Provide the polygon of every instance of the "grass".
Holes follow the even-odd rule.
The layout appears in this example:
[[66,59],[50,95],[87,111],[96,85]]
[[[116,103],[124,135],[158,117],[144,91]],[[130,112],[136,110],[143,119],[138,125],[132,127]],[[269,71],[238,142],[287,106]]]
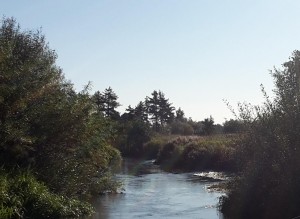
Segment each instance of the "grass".
[[0,171],[0,218],[50,218],[78,218],[84,215],[90,215],[93,211],[92,207],[88,203],[82,202],[76,199],[68,198],[53,193],[42,183],[36,180],[36,179],[29,171],[25,171],[16,173],[8,173],[2,169]]
[[224,135],[202,136],[171,136],[157,136],[145,145],[145,147],[154,147],[153,151],[156,151],[156,163],[160,165],[164,169],[168,171],[188,171],[203,170],[226,171],[236,171],[236,146],[235,139],[237,139],[237,135]]

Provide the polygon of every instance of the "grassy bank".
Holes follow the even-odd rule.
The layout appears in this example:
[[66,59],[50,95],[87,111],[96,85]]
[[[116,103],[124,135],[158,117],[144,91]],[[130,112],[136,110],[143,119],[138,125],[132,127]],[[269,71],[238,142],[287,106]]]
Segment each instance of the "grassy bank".
[[170,171],[189,171],[204,170],[227,171],[234,171],[237,169],[236,164],[236,143],[237,135],[227,135],[201,136],[174,136],[156,136],[151,141],[147,142],[144,146],[145,157],[155,158],[157,163],[165,170]]
[[94,211],[89,204],[81,201],[52,193],[47,187],[47,186],[40,182],[28,171],[21,171],[21,170],[10,172],[0,169],[0,218],[4,219],[13,218],[77,218],[82,215],[89,215]]

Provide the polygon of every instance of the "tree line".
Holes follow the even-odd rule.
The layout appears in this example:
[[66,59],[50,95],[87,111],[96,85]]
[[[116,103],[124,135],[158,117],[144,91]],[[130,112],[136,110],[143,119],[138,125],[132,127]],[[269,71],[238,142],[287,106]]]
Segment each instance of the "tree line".
[[[39,31],[23,30],[13,18],[2,18],[0,29],[0,190],[0,218],[47,218],[78,217],[83,214],[90,214],[92,210],[91,206],[84,201],[93,195],[106,192],[116,192],[120,187],[120,183],[112,177],[112,170],[121,162],[121,155],[138,155],[142,150],[141,145],[150,139],[153,133],[181,133],[174,126],[172,132],[172,124],[178,122],[190,128],[193,123],[184,117],[184,113],[180,108],[176,110],[161,91],[155,91],[134,107],[129,106],[122,115],[116,110],[119,105],[118,97],[110,87],[101,92],[97,91],[91,96],[89,84],[82,91],[76,92],[71,82],[65,79],[62,69],[56,65],[57,53],[49,48],[44,36]],[[194,132],[184,128],[186,135]]]
[[117,108],[122,105],[118,102],[118,97],[111,87],[104,89],[104,92],[97,91],[92,95],[92,99],[96,107],[96,112],[106,117],[116,121],[126,121],[138,120],[150,126],[153,131],[160,133],[174,134],[187,135],[191,135],[195,134],[200,135],[209,135],[215,133],[237,133],[242,131],[242,121],[231,119],[225,121],[223,125],[215,124],[213,117],[206,118],[202,121],[193,121],[191,118],[187,119],[184,112],[180,107],[176,110],[176,109],[162,91],[154,90],[150,96],[145,97],[145,101],[140,101],[134,108],[130,105],[126,108],[124,113],[120,114],[117,110]]

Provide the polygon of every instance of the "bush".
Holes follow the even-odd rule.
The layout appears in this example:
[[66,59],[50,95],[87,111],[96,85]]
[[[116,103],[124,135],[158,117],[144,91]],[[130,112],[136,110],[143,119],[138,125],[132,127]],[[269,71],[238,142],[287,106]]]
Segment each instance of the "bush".
[[7,173],[2,169],[0,172],[0,185],[1,189],[0,196],[0,218],[78,218],[83,215],[90,215],[93,211],[92,207],[88,204],[75,199],[66,198],[63,196],[51,193],[45,185],[37,181],[33,175],[29,171],[16,173]]
[[272,74],[275,80],[275,96],[272,102],[263,90],[266,100],[263,106],[259,107],[252,107],[249,105],[244,105],[240,106],[240,116],[246,126],[246,133],[241,142],[238,153],[242,172],[239,178],[233,180],[226,196],[220,200],[220,208],[226,217],[231,218],[285,218],[290,219],[300,215],[299,202],[300,204],[300,178],[299,174],[300,170],[300,107],[300,51],[295,51],[289,61],[283,64],[284,70],[278,70],[276,68]]
[[155,138],[150,141],[144,144],[143,148],[144,154],[143,156],[147,159],[156,159],[160,150],[163,145],[163,142],[159,139],[158,139]]
[[173,142],[169,142],[163,146],[159,152],[155,163],[161,165],[162,168],[168,170],[173,170],[176,162],[177,162],[182,152],[182,146],[174,143]]
[[194,134],[194,130],[192,126],[189,123],[180,121],[175,121],[170,125],[171,129],[171,133],[177,135],[175,134],[179,135],[183,135],[185,136],[192,135]]
[[236,164],[236,145],[234,140],[230,136],[229,138],[225,137],[216,136],[214,137],[178,137],[164,144],[161,148],[156,159],[156,163],[161,165],[165,169],[173,171],[173,170],[180,171],[210,170],[223,171],[234,171],[237,169]]

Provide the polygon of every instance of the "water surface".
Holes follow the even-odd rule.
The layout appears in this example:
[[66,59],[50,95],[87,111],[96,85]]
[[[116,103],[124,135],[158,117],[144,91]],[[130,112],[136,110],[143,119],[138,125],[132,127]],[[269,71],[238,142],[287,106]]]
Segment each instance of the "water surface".
[[92,219],[111,219],[150,218],[194,218],[217,219],[222,218],[221,214],[217,211],[218,198],[223,194],[216,192],[210,192],[206,189],[213,182],[202,179],[198,176],[193,175],[193,173],[175,174],[163,172],[150,161],[144,162],[138,161],[126,160],[120,173],[116,177],[123,182],[125,191],[120,194],[108,194],[98,197],[94,204],[97,212]]

